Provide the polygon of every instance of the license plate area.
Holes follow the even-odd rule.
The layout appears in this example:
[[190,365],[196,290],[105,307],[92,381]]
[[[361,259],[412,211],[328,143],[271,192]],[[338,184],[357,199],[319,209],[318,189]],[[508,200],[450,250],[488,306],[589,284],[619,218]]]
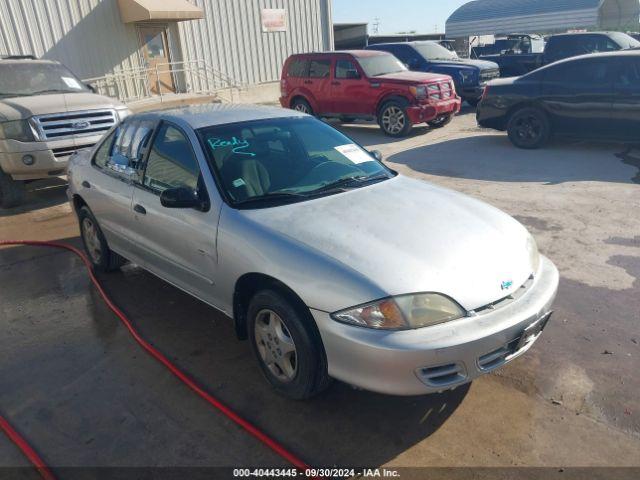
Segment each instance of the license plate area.
[[520,350],[526,346],[530,343],[536,340],[537,338],[542,332],[548,323],[553,313],[554,312],[548,312],[526,328],[524,330],[521,336],[515,349],[516,352]]

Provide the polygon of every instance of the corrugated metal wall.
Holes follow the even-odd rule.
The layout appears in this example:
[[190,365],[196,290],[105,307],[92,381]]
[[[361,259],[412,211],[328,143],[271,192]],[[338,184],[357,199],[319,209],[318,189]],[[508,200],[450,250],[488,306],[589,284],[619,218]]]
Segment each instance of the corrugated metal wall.
[[[252,84],[278,80],[283,62],[290,53],[334,48],[330,0],[188,0],[204,9],[206,18],[197,21],[167,22],[172,61],[184,61],[203,60],[214,69],[244,84]],[[0,55],[15,54],[33,54],[38,57],[60,61],[66,65],[78,76],[83,79],[103,76],[143,65],[136,25],[122,23],[117,0],[0,0]],[[121,76],[109,83],[108,94],[122,98],[132,98],[145,94],[146,78],[124,81]],[[287,12],[287,32],[262,33],[261,12],[263,8],[284,8]],[[175,77],[179,88],[187,83],[215,83],[208,79],[187,82],[179,72]]]
[[[192,0],[205,11],[205,19],[178,23],[184,61],[202,59],[210,65],[242,83],[253,84],[278,80],[284,60],[292,53],[333,49],[333,31],[330,0]],[[261,13],[262,8],[284,8],[287,12],[287,32],[262,32]]]

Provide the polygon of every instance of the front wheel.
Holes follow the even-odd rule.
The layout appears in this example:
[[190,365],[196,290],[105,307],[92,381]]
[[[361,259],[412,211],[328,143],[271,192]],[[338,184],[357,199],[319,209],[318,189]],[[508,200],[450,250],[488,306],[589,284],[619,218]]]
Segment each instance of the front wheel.
[[81,236],[86,253],[94,269],[103,272],[107,272],[116,270],[126,263],[126,259],[114,252],[110,249],[97,221],[88,207],[84,206],[79,210],[78,214]]
[[0,207],[5,208],[10,208],[18,206],[24,202],[26,195],[25,182],[13,180],[11,177],[0,170]]
[[511,141],[516,147],[524,149],[537,149],[542,147],[549,141],[551,134],[551,126],[547,115],[540,109],[533,107],[526,107],[518,110],[511,115],[507,127],[508,136]]
[[329,380],[320,342],[314,333],[307,317],[278,292],[271,290],[259,291],[252,299],[248,309],[248,329],[252,349],[258,361],[263,374],[269,383],[281,394],[292,399],[300,400],[312,397],[328,386]]
[[380,110],[378,117],[378,122],[384,133],[392,137],[403,137],[408,135],[412,127],[412,124],[407,113],[407,103],[393,100],[384,104]]
[[449,115],[442,115],[427,123],[432,128],[436,129],[437,128],[441,128],[449,124],[452,120],[453,116],[452,114],[447,114]]

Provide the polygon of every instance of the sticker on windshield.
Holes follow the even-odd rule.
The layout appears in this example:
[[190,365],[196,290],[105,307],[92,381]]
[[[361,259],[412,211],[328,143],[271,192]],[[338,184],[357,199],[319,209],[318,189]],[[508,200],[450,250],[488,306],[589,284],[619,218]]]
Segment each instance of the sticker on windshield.
[[246,185],[245,181],[241,178],[235,179],[232,183],[235,188],[238,188]]
[[71,77],[63,77],[65,76],[61,77],[61,78],[67,86],[67,87],[76,89],[80,89],[82,88],[79,82],[75,79]]
[[361,148],[354,144],[349,144],[345,145],[339,146],[334,147],[337,151],[350,160],[355,164],[359,164],[373,161],[372,157],[366,152]]

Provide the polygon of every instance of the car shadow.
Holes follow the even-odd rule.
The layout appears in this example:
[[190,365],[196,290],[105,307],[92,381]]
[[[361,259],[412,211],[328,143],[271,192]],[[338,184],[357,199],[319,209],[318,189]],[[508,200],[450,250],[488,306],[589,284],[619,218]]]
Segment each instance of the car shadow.
[[454,139],[407,150],[390,156],[386,159],[388,162],[405,165],[415,171],[431,175],[475,180],[505,182],[541,182],[549,185],[577,181],[598,181],[620,183],[632,183],[637,182],[636,172],[628,167],[640,167],[640,162],[633,162],[634,154],[628,146],[621,144],[601,143],[563,139],[555,141],[543,149],[535,150],[522,150],[513,146],[505,134],[487,134]]
[[[6,318],[0,320],[0,326],[7,334],[0,338],[0,348],[6,361],[2,367],[2,408],[13,413],[13,419],[54,465],[223,465],[246,466],[285,465],[284,461],[198,398],[147,355],[136,344],[89,283],[81,262],[68,253],[18,247],[0,250],[0,283],[9,287],[1,294]],[[394,397],[358,390],[336,381],[325,392],[309,401],[293,401],[279,396],[262,377],[247,341],[237,341],[231,321],[220,313],[134,265],[128,265],[118,272],[98,276],[111,299],[129,316],[145,338],[214,395],[313,466],[380,466],[436,432],[458,408],[469,391],[468,384],[453,391],[424,396]],[[78,238],[64,240],[78,246]]]
[[25,202],[17,207],[6,209],[0,209],[0,217],[5,217],[37,210],[59,205],[68,201],[66,195],[67,181],[57,177],[53,177],[31,182],[26,185],[27,192]]

